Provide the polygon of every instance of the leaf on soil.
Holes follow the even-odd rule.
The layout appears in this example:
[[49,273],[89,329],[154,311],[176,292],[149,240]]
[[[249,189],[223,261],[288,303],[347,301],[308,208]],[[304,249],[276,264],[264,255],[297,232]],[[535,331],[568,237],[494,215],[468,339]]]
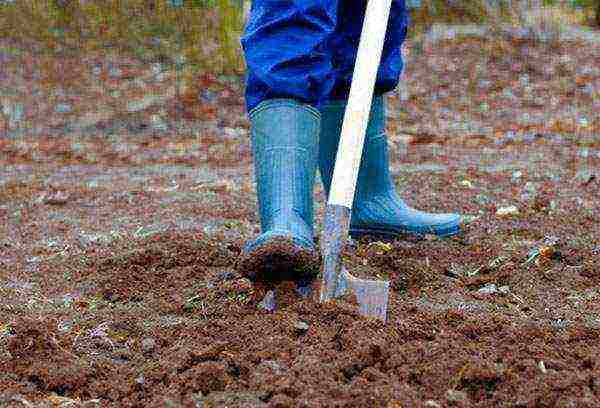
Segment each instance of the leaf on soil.
[[461,186],[465,187],[466,188],[471,189],[475,186],[473,184],[470,180],[466,179],[465,179],[460,182]]

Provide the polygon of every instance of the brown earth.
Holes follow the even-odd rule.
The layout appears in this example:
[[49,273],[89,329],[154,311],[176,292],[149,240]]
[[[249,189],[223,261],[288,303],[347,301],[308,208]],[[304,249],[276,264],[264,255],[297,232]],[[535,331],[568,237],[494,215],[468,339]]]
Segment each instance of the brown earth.
[[[410,204],[429,211],[458,211],[468,216],[465,233],[456,238],[405,237],[390,243],[371,240],[350,243],[343,259],[351,273],[391,280],[392,287],[387,324],[359,316],[348,301],[320,306],[305,289],[288,282],[273,286],[252,283],[234,270],[244,242],[258,232],[248,140],[181,135],[169,139],[121,134],[114,138],[92,138],[77,146],[67,137],[0,141],[0,406],[104,406],[389,407],[600,406],[600,260],[599,198],[600,142],[588,127],[581,138],[573,129],[562,133],[541,124],[532,137],[519,129],[516,139],[497,136],[466,137],[410,136],[398,130],[402,121],[391,117],[392,171],[397,187]],[[270,289],[275,291],[275,310],[271,312],[259,306]],[[445,45],[439,55],[461,55],[462,45]],[[323,215],[323,192],[319,186],[316,193],[318,221]],[[391,97],[392,114],[398,112],[399,98]],[[409,109],[404,115],[422,115]],[[437,56],[422,56],[424,63]]]

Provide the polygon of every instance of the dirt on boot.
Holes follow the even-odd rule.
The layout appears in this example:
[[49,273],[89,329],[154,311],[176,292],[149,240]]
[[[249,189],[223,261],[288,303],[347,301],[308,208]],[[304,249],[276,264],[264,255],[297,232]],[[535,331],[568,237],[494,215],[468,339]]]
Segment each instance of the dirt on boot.
[[269,240],[253,250],[243,254],[236,266],[238,272],[252,280],[267,282],[273,282],[291,280],[309,280],[313,278],[318,274],[320,262],[320,257],[317,250],[304,248],[294,243],[290,238],[284,237],[277,237]]

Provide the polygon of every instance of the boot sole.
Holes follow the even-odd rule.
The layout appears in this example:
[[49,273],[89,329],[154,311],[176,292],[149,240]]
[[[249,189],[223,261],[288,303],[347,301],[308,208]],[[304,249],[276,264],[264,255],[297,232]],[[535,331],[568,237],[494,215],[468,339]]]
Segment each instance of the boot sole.
[[389,227],[371,228],[350,228],[349,234],[352,238],[356,239],[367,236],[372,236],[383,237],[388,239],[392,239],[400,237],[404,235],[424,235],[428,234],[437,236],[442,238],[456,235],[461,231],[460,222],[428,229],[422,228],[408,229],[410,228],[393,228]]
[[275,235],[267,238],[263,241],[255,245],[251,249],[244,251],[236,267],[239,273],[254,281],[272,282],[310,280],[317,276],[320,266],[320,255],[314,246],[298,238],[284,235]]

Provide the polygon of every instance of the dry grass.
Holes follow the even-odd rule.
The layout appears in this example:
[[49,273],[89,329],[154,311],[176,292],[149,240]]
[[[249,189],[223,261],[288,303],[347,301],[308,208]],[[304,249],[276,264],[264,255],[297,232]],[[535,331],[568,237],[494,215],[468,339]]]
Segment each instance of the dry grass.
[[[160,59],[169,56],[182,55],[194,71],[200,70],[225,73],[240,73],[244,69],[239,40],[249,9],[250,0],[185,0],[185,7],[172,7],[168,0],[71,0],[31,1],[15,0],[11,2],[0,1],[0,36],[35,42],[42,53],[62,53],[116,49],[118,53],[133,54],[144,59]],[[576,9],[564,3],[545,4],[547,0],[522,0],[504,1],[500,7],[492,7],[485,0],[468,0],[460,2],[450,2],[446,0],[434,0],[422,3],[421,7],[411,11],[413,24],[410,35],[414,35],[427,29],[434,23],[509,23],[520,26],[526,26],[538,31],[556,32],[566,25],[580,25],[592,21],[600,0],[578,0],[582,8]]]
[[241,71],[243,67],[239,51],[239,38],[242,28],[242,11],[229,0],[217,0],[210,2],[193,1],[187,7],[172,7],[166,0],[125,0],[89,1],[73,0],[44,2],[36,1],[18,1],[0,6],[0,36],[32,41],[39,46],[40,52],[61,53],[115,49],[120,52],[132,53],[143,58],[159,58],[163,55],[183,55],[187,63],[201,69],[228,73]]

